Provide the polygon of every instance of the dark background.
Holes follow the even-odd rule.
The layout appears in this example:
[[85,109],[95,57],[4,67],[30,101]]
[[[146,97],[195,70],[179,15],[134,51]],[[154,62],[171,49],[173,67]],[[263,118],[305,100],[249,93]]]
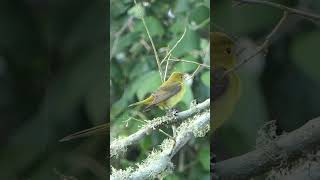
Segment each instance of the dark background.
[[[320,63],[319,58],[320,26],[319,22],[313,22],[291,14],[287,20],[272,39],[272,43],[266,56],[259,55],[252,61],[240,68],[239,73],[242,83],[242,95],[233,115],[223,127],[217,131],[216,142],[214,151],[218,161],[243,154],[255,148],[257,139],[262,140],[257,134],[259,129],[268,121],[275,120],[277,128],[276,133],[279,135],[284,132],[289,132],[305,124],[307,121],[320,115],[320,110],[319,106],[320,98]],[[245,48],[245,52],[238,59],[249,56],[255,52],[256,45],[260,45],[278,22],[282,16],[282,11],[278,9],[258,5],[244,4],[233,8],[230,0],[224,1],[220,0],[215,3],[211,12],[211,28],[215,31],[223,30],[236,38],[237,43],[241,48]],[[278,0],[273,2],[315,13],[320,14],[320,1],[304,0]]]
[[82,179],[105,179],[108,167],[106,163],[108,153],[107,150],[109,139],[104,136],[83,139],[59,144],[59,139],[69,134],[107,121],[108,113],[109,69],[107,63],[109,45],[108,40],[108,10],[109,2],[102,0],[71,0],[67,1],[59,0],[44,1],[38,0],[1,0],[0,5],[0,138],[0,179],[33,179],[61,179],[65,176],[71,176]]

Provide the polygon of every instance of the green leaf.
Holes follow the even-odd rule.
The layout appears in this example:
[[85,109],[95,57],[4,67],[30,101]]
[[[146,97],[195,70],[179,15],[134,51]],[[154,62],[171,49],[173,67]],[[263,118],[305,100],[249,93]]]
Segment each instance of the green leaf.
[[210,87],[210,71],[205,71],[207,72],[202,73],[201,78],[201,80],[206,86]]
[[[160,21],[156,18],[152,16],[150,16],[145,18],[145,21],[150,33],[151,37],[159,36],[161,37],[164,33],[164,29]],[[144,33],[145,36],[147,36],[147,34],[144,26],[141,20],[135,24],[134,29],[135,32],[140,32]]]
[[210,150],[208,146],[203,146],[200,151],[198,157],[199,160],[202,166],[206,171],[210,171]]
[[128,14],[134,17],[139,18],[143,18],[145,15],[145,10],[141,3],[137,3],[136,5],[129,9]]
[[190,104],[193,99],[194,99],[192,90],[190,86],[186,85],[185,84],[186,88],[186,91],[184,96],[181,101],[182,102],[187,106],[185,107],[189,107]]
[[[175,64],[174,69],[175,71],[182,72],[192,72],[196,69],[198,65],[196,64],[185,62],[179,62]],[[197,58],[196,58],[193,56],[189,55],[189,56],[182,58],[181,59],[190,61],[197,62]]]
[[141,89],[140,87],[137,91],[137,96],[139,100],[145,99],[144,98],[148,93],[152,93],[153,92],[161,85],[161,81],[159,73],[160,72],[154,71],[151,72],[146,74],[141,78]]
[[178,0],[176,4],[175,11],[176,12],[178,13],[187,12],[190,10],[189,1],[183,0]]
[[302,35],[297,37],[293,42],[291,49],[291,56],[295,63],[300,69],[301,70],[311,78],[316,81],[320,82],[320,73],[319,69],[320,65],[318,47],[319,47],[320,37],[320,31],[316,31],[314,32],[309,33],[305,33]]
[[[184,37],[183,38],[173,51],[172,54],[172,55],[176,57],[180,57],[183,55],[188,54],[192,51],[194,50],[198,50],[200,47],[200,38],[198,34],[195,31],[188,29]],[[169,47],[173,47],[180,38],[181,36],[182,35],[178,36],[169,43]]]
[[200,24],[204,21],[209,18],[209,8],[208,8],[204,6],[199,6],[197,7],[192,9],[191,13],[190,14],[190,20],[191,22],[195,22],[196,24]]

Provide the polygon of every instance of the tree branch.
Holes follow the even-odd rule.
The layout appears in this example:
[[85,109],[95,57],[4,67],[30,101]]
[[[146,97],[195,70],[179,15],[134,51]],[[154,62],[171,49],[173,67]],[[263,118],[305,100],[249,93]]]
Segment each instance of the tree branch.
[[279,179],[284,180],[313,180],[320,179],[320,163],[318,162],[314,162],[310,164],[309,167],[300,166],[297,170],[289,175],[284,175],[286,176],[279,177]]
[[269,171],[273,167],[280,164],[283,159],[283,156],[294,159],[298,158],[302,151],[311,148],[316,145],[319,145],[320,141],[320,117],[317,117],[298,129],[286,135],[282,136],[277,140],[265,147],[257,149],[243,155],[219,162],[214,166],[214,172],[219,179],[232,179],[236,177],[238,179],[248,179],[256,175]]
[[112,141],[110,145],[110,156],[112,157],[117,155],[121,152],[125,152],[127,147],[129,146],[137,143],[143,138],[154,130],[165,124],[171,124],[180,120],[183,120],[188,118],[210,107],[210,99],[207,99],[207,100],[185,111],[183,111],[171,116],[167,115],[162,117],[158,117],[153,119],[143,126],[141,129],[127,137],[122,138],[118,138]]
[[171,162],[171,160],[176,153],[193,137],[202,137],[208,132],[210,128],[209,124],[210,120],[210,111],[208,110],[199,115],[197,115],[184,122],[178,127],[177,131],[177,135],[174,139],[174,141],[171,139],[165,139],[160,146],[162,150],[158,151],[154,151],[141,163],[137,165],[137,168],[130,167],[124,170],[117,170],[112,167],[112,174],[109,178],[113,180],[120,179],[134,179],[138,180],[143,179],[155,179],[160,175],[164,175],[173,169],[173,165]]
[[289,13],[304,17],[305,18],[309,20],[311,20],[310,19],[319,21],[320,20],[320,16],[316,14],[311,13],[296,9],[288,7],[283,5],[268,1],[262,0],[233,0],[240,3],[255,4],[257,4],[271,7],[279,9],[284,11],[288,11]]

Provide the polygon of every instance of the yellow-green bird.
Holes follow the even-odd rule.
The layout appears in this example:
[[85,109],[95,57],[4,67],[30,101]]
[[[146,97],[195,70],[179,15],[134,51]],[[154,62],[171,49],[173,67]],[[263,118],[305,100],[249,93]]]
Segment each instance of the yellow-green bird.
[[[129,105],[129,107],[139,105],[145,105],[144,111],[146,111],[155,106],[157,106],[162,109],[169,109],[175,106],[183,97],[185,93],[185,86],[184,84],[185,74],[180,72],[173,72],[167,81],[163,82],[163,84],[153,93],[147,98],[144,100],[137,102],[133,104]],[[60,142],[66,141],[82,137],[91,136],[91,135],[100,134],[104,133],[107,134],[109,130],[109,123],[106,123],[92,128],[77,132],[67,136],[61,139]]]
[[183,97],[185,93],[185,86],[184,84],[185,74],[180,72],[173,72],[167,81],[163,82],[163,84],[153,93],[147,98],[143,100],[130,105],[129,106],[129,107],[139,105],[145,105],[144,111],[146,111],[155,106],[157,106],[161,109],[169,109],[175,106]]
[[[211,127],[213,132],[218,128],[230,117],[233,112],[235,106],[240,96],[240,80],[236,72],[231,70],[235,67],[236,63],[236,58],[234,49],[235,47],[234,43],[226,34],[218,32],[211,32],[210,35],[211,46],[210,49],[211,59],[211,63],[213,67],[212,72],[211,82],[212,94],[213,99],[211,99],[212,104],[213,120],[211,123]],[[228,73],[225,72],[229,71]]]

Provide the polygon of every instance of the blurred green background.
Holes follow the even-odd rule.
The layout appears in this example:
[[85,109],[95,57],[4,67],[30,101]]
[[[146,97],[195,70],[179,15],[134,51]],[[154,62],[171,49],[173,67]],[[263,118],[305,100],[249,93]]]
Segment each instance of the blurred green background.
[[[320,98],[320,71],[319,50],[320,35],[319,22],[311,22],[305,19],[292,15],[287,20],[276,34],[272,40],[273,41],[266,56],[258,56],[253,60],[239,70],[240,77],[242,81],[242,93],[241,98],[232,117],[222,128],[218,130],[213,148],[218,161],[242,154],[254,149],[258,129],[266,122],[272,120],[276,120],[277,130],[278,135],[284,131],[289,132],[301,126],[311,119],[320,115],[320,110],[319,106]],[[260,45],[273,28],[278,22],[282,16],[282,11],[277,9],[258,5],[241,5],[236,7],[232,7],[232,1],[228,0],[224,1],[220,0],[213,5],[211,12],[211,29],[218,31],[217,25],[237,38],[237,44],[242,48],[246,49],[241,57],[247,57],[255,52],[255,48],[254,44]],[[274,2],[320,14],[320,1],[304,0],[278,0]]]
[[[166,114],[165,112],[156,109],[143,113],[141,108],[128,108],[128,105],[142,99],[158,88],[161,82],[156,62],[152,48],[141,20],[133,17],[137,13],[132,0],[111,0],[111,16],[110,20],[111,34],[110,46],[111,52],[110,66],[111,74],[111,90],[110,94],[112,107],[111,108],[111,137],[126,136],[138,130],[143,123],[132,119],[147,120]],[[209,9],[210,7],[209,0],[174,0],[156,1],[152,0],[150,1],[143,1],[142,5],[145,10],[145,20],[161,59],[165,56],[167,51],[174,45],[184,32],[185,26],[187,29],[186,33],[183,39],[172,53],[172,56],[186,60],[209,64]],[[173,161],[175,168],[173,175],[167,176],[166,179],[209,179],[209,139],[207,137],[196,139],[187,145],[174,157]],[[166,136],[156,131],[145,138],[137,145],[128,147],[128,152],[118,158],[112,159],[111,165],[116,168],[125,168],[145,159],[152,149],[158,146]],[[195,77],[192,82],[188,82],[186,94],[183,99],[176,107],[179,111],[186,110],[190,105],[191,101],[195,99],[199,103],[210,97],[209,81],[209,69],[205,68],[200,68],[199,72]],[[169,62],[167,78],[172,72],[177,71],[188,73],[191,75],[197,67],[197,65],[180,62]],[[172,136],[172,131],[170,126],[162,129]],[[165,69],[165,63],[161,68]]]
[[36,0],[2,0],[0,4],[0,116],[0,170],[0,179],[7,180],[23,179],[38,180],[63,179],[63,175],[83,179],[106,179],[108,170],[107,159],[108,140],[105,136],[83,139],[59,144],[58,140],[71,133],[106,122],[108,113],[109,69],[107,65],[108,49],[108,1],[94,0],[71,0],[67,1],[59,0],[44,1]]

